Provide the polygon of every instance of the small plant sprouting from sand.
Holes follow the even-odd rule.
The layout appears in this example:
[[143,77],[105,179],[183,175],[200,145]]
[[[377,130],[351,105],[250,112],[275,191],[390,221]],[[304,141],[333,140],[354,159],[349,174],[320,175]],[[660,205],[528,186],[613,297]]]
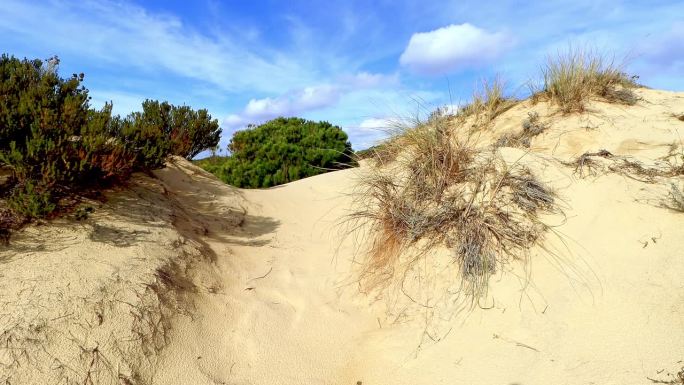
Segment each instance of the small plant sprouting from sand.
[[600,97],[612,102],[633,105],[638,101],[637,96],[629,89],[637,85],[634,77],[630,77],[624,73],[621,66],[592,51],[573,48],[569,48],[566,52],[560,53],[555,57],[549,57],[546,64],[542,67],[543,89],[536,96],[542,96],[557,104],[564,113],[584,111],[586,101],[591,97]]
[[525,259],[531,247],[541,242],[548,227],[539,219],[541,213],[559,213],[554,193],[536,178],[528,168],[517,163],[509,164],[492,148],[477,148],[471,139],[471,134],[453,132],[459,125],[446,117],[429,121],[407,130],[387,143],[397,155],[394,163],[380,167],[371,167],[362,179],[357,197],[357,209],[351,216],[351,220],[369,222],[372,228],[372,242],[363,264],[361,279],[368,290],[385,287],[393,278],[400,277],[437,247],[445,246],[452,251],[454,262],[459,266],[461,288],[472,304],[487,294],[489,277],[503,265],[514,259]]

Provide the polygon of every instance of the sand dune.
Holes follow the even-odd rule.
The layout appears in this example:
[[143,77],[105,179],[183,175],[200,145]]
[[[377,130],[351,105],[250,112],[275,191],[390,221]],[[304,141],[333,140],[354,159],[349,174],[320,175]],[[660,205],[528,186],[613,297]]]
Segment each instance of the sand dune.
[[[684,94],[638,88],[639,102],[633,107],[594,102],[585,114],[561,115],[544,103],[522,102],[499,117],[481,138],[482,144],[519,129],[529,111],[536,111],[549,128],[531,141],[530,149],[501,148],[502,156],[510,162],[524,162],[557,191],[563,202],[564,214],[544,218],[554,228],[543,248],[532,250],[528,267],[514,263],[492,278],[489,295],[472,311],[458,311],[448,296],[436,297],[456,282],[456,276],[438,273],[451,263],[448,249],[434,253],[422,268],[428,281],[410,282],[405,290],[393,286],[371,296],[360,293],[355,282],[355,259],[363,249],[363,228],[350,233],[342,221],[351,208],[354,185],[367,168],[333,172],[266,190],[239,190],[226,185],[184,160],[175,159],[152,177],[138,176],[128,190],[110,192],[108,203],[100,204],[88,220],[75,225],[69,218],[27,228],[14,239],[11,248],[0,250],[0,329],[0,380],[12,383],[296,384],[649,384],[651,379],[670,381],[684,365],[683,213],[665,208],[672,183],[684,187],[682,176],[636,175],[624,164],[626,159],[654,169],[682,163],[684,123],[672,115],[684,113]],[[571,164],[582,154],[606,150],[616,157],[594,159],[593,168],[577,168]]]

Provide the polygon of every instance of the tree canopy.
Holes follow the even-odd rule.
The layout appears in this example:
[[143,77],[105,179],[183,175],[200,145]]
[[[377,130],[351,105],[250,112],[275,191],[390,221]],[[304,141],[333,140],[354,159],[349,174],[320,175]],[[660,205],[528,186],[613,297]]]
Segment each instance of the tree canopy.
[[229,184],[239,187],[256,188],[270,187],[333,170],[337,170],[353,166],[353,151],[347,135],[341,128],[325,121],[316,122],[294,117],[286,118],[280,117],[258,126],[251,125],[246,129],[235,133],[228,146],[231,155],[225,158],[208,160],[199,164]]
[[88,91],[82,84],[85,75],[75,74],[65,79],[58,75],[59,58],[53,57],[46,61],[22,59],[2,54],[0,58],[0,167],[10,174],[0,187],[0,218],[13,217],[5,213],[4,202],[17,214],[28,218],[45,216],[57,208],[56,203],[60,196],[74,194],[86,185],[95,186],[100,182],[126,179],[134,171],[163,167],[168,155],[179,155],[190,159],[202,151],[217,146],[221,132],[217,120],[211,118],[206,110],[194,110],[186,106],[177,107],[165,102],[148,100],[143,103],[141,112],[133,113],[124,118],[112,115],[112,104],[108,103],[100,110],[91,109]]

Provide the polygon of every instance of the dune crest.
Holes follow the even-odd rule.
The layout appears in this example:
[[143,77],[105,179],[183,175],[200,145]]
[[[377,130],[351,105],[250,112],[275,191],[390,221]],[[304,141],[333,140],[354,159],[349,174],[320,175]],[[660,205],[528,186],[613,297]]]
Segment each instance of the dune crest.
[[[413,270],[405,286],[391,285],[368,296],[355,283],[358,259],[365,246],[364,226],[350,233],[341,224],[352,208],[354,187],[368,166],[325,174],[265,190],[241,190],[225,185],[187,161],[175,158],[153,178],[139,175],[127,190],[108,193],[109,200],[77,227],[66,219],[26,228],[8,249],[0,249],[0,300],[4,303],[0,321],[0,379],[11,383],[238,384],[495,384],[644,384],[653,381],[675,381],[684,357],[683,213],[672,208],[673,189],[684,188],[684,174],[671,172],[683,166],[684,94],[639,88],[633,91],[639,100],[633,107],[592,100],[583,113],[563,114],[546,102],[521,101],[495,118],[477,139],[483,147],[504,139],[526,140],[524,147],[505,142],[496,150],[505,161],[522,163],[556,191],[565,215],[544,217],[552,230],[543,247],[532,247],[527,265],[511,262],[490,279],[488,296],[472,310],[463,312],[448,294],[459,283],[449,249],[439,249]],[[534,113],[545,128],[525,138],[523,122]]]

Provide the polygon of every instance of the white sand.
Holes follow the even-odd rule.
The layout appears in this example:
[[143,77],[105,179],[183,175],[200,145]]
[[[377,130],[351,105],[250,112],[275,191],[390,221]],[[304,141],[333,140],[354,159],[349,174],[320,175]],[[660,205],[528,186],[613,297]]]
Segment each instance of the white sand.
[[[546,218],[556,233],[547,237],[546,249],[533,249],[528,272],[516,263],[492,278],[490,296],[471,312],[455,314],[448,301],[437,302],[440,290],[455,280],[455,275],[444,274],[431,283],[408,282],[407,289],[418,301],[428,301],[434,308],[421,307],[394,287],[373,298],[359,293],[354,283],[351,262],[363,234],[358,232],[342,238],[343,228],[338,225],[351,206],[350,192],[363,169],[330,173],[267,190],[239,190],[226,186],[187,162],[179,161],[147,182],[166,188],[167,194],[151,193],[146,199],[155,203],[135,212],[163,213],[154,227],[114,214],[126,211],[112,202],[97,210],[94,222],[147,231],[126,248],[86,239],[89,227],[67,229],[56,224],[28,228],[17,241],[39,231],[57,248],[19,254],[3,251],[0,258],[0,290],[4,313],[30,330],[33,320],[42,319],[47,346],[64,347],[63,357],[79,356],[63,334],[94,314],[89,306],[72,304],[109,298],[97,293],[119,287],[126,296],[138,284],[152,281],[151,273],[174,258],[188,268],[177,275],[194,281],[195,289],[176,298],[176,307],[188,313],[174,316],[167,346],[147,364],[130,369],[157,384],[442,384],[649,384],[649,378],[667,380],[684,365],[684,254],[684,214],[660,207],[673,182],[684,186],[682,177],[643,182],[610,171],[581,178],[562,162],[601,148],[651,165],[681,161],[683,123],[670,115],[684,112],[684,94],[638,89],[642,100],[635,106],[621,106],[595,102],[586,114],[562,116],[542,103],[533,106],[526,102],[501,115],[483,140],[492,140],[505,131],[518,130],[528,111],[536,109],[551,128],[533,140],[530,153],[511,148],[501,149],[505,159],[523,161],[556,190],[564,203],[565,215]],[[109,311],[122,318],[120,324],[105,327],[112,339],[123,339],[134,320],[126,319],[124,307]],[[449,254],[447,249],[430,257],[423,268],[426,275],[437,266],[448,266]],[[6,371],[13,383],[41,383],[21,377],[30,370],[24,366]],[[116,363],[145,356],[118,354],[106,347]],[[43,379],[55,371],[53,363],[39,363],[45,372],[31,378]],[[180,236],[187,240],[181,255],[172,240]],[[106,340],[88,331],[89,345]],[[70,310],[77,315],[57,320],[52,319]],[[84,381],[74,373],[75,384]]]

